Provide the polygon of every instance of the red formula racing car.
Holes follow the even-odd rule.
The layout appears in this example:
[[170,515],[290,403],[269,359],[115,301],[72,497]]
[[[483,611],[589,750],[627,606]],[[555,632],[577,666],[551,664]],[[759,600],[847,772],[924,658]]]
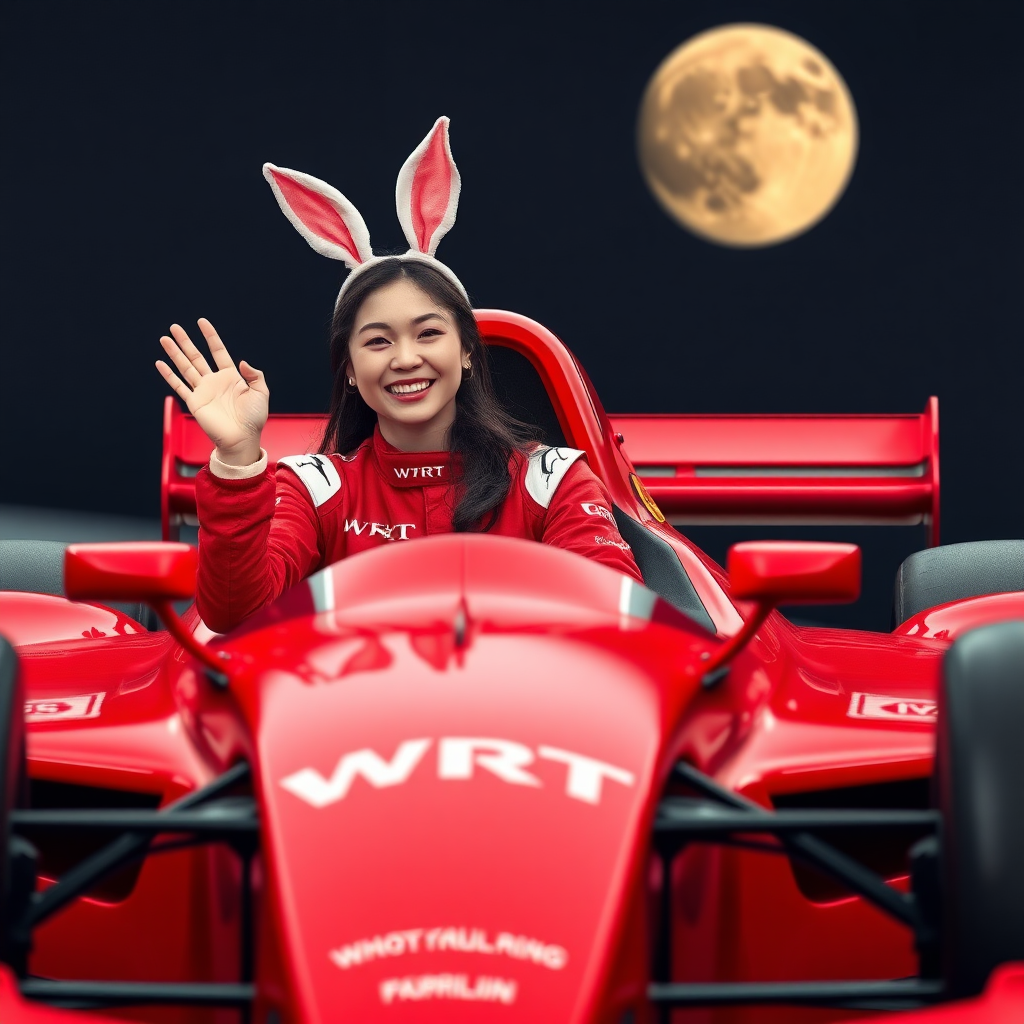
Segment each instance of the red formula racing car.
[[[607,416],[580,366],[556,337],[524,317],[486,310],[477,315],[494,357],[496,382],[515,413],[541,426],[549,444],[581,448],[612,494],[615,517],[648,586],[565,551],[526,541],[460,533],[386,545],[323,569],[225,636],[210,633],[191,606],[196,551],[176,537],[195,515],[193,479],[211,449],[193,421],[167,400],[163,470],[164,542],[66,546],[25,540],[0,545],[0,808],[0,1021],[45,1024],[115,1016],[139,1021],[358,1022],[843,1021],[876,1009],[907,1009],[907,1022],[1024,1021],[1024,541],[930,547],[906,560],[897,579],[896,629],[882,634],[792,625],[777,605],[854,599],[860,584],[859,549],[849,544],[758,542],[734,546],[725,573],[665,521],[925,521],[938,533],[937,407],[906,416]],[[263,435],[271,459],[308,450],[322,426],[318,416],[276,416]]]

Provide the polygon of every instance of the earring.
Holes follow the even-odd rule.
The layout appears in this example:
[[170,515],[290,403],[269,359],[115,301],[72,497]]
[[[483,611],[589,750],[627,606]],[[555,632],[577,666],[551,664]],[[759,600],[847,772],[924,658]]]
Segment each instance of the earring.
[[350,376],[347,379],[347,381],[349,386],[345,389],[347,393],[356,393],[358,389],[355,386],[355,378]]
[[471,379],[473,375],[473,371],[472,364],[470,363],[463,366],[464,379]]
[[355,386],[355,378],[350,376],[348,379],[348,384],[351,386]]

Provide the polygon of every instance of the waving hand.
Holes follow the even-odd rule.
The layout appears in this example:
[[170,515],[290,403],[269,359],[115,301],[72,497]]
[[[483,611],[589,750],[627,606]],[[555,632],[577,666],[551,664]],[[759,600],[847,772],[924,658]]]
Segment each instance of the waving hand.
[[216,447],[218,459],[233,465],[248,465],[260,459],[260,437],[269,412],[269,391],[263,373],[243,360],[236,367],[213,325],[207,319],[199,319],[198,324],[207,343],[216,369],[213,369],[182,327],[176,324],[171,326],[170,335],[160,338],[161,344],[178,373],[174,372],[166,362],[158,360],[155,365],[170,387],[186,404],[190,412]]

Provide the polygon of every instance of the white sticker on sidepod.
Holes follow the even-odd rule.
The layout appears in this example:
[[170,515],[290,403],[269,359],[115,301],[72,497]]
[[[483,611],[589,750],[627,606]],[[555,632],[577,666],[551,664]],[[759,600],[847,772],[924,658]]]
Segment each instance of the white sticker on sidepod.
[[929,699],[913,698],[854,692],[847,713],[849,717],[907,722],[924,722],[933,723],[937,716],[937,701]]
[[99,716],[105,693],[94,693],[71,696],[64,696],[26,701],[25,708],[26,723],[50,722],[95,718]]

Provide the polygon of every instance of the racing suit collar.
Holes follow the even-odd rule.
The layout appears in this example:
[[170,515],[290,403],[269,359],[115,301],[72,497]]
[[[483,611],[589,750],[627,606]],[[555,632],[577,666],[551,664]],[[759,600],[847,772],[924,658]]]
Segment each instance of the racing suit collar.
[[379,426],[375,426],[372,443],[373,457],[382,476],[392,487],[416,487],[448,485],[453,482],[453,466],[457,469],[458,463],[449,451],[429,452],[404,452],[387,442],[380,431]]

